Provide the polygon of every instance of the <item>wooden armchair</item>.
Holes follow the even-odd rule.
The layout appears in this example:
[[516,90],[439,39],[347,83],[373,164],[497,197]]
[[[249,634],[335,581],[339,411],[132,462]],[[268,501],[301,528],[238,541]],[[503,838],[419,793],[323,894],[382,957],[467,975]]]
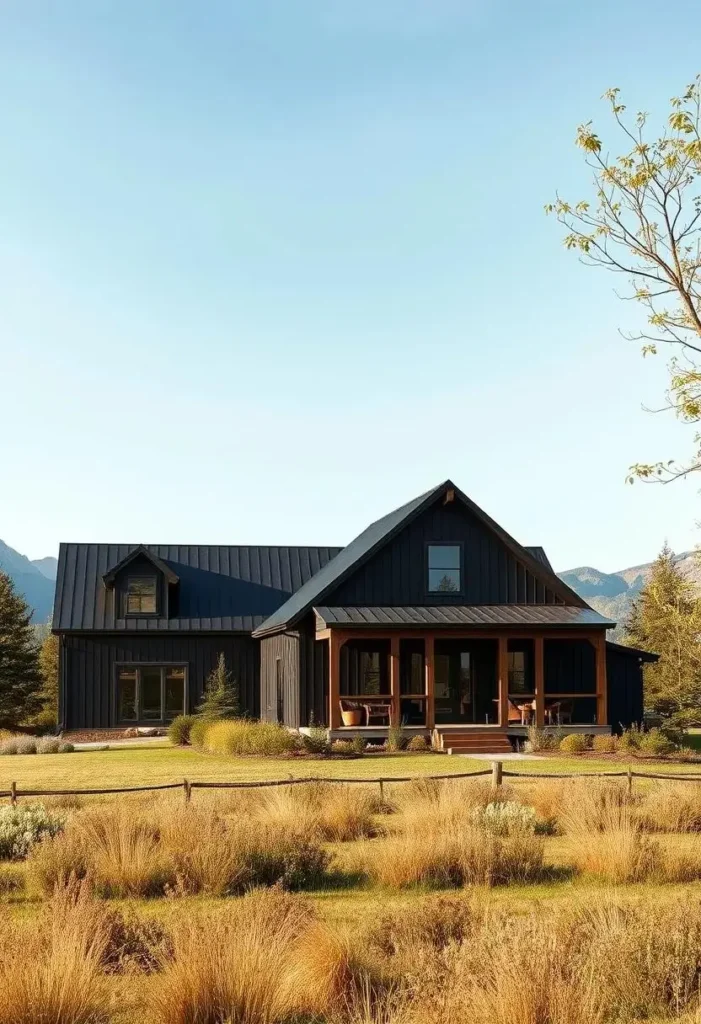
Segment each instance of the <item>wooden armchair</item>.
[[[362,704],[365,711],[367,726],[374,725],[390,725],[391,713],[391,702],[366,702]],[[381,721],[372,721],[373,718],[379,718]]]

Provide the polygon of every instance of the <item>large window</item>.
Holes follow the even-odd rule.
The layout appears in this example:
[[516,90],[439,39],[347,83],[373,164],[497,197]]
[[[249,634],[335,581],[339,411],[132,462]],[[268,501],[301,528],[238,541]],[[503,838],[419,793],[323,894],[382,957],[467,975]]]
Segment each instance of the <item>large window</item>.
[[167,723],[186,711],[187,675],[185,666],[162,666],[150,665],[122,666],[117,669],[117,687],[116,710],[118,723]]
[[389,671],[389,640],[354,640],[350,639],[341,647],[341,664],[340,695],[344,697],[365,696],[382,696],[390,694]]
[[157,595],[158,589],[156,576],[130,576],[127,580],[127,585],[125,595],[125,615],[157,614]]
[[428,548],[428,584],[427,588],[429,593],[460,593],[462,589],[461,556],[461,545],[431,544]]

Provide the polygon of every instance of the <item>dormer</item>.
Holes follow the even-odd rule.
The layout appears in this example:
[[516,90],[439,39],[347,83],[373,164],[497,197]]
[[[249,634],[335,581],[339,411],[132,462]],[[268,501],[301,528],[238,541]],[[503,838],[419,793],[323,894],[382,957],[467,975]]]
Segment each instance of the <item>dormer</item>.
[[179,578],[170,566],[144,545],[140,545],[109,569],[103,576],[104,587],[113,593],[115,619],[137,618],[142,619],[167,619],[174,614]]

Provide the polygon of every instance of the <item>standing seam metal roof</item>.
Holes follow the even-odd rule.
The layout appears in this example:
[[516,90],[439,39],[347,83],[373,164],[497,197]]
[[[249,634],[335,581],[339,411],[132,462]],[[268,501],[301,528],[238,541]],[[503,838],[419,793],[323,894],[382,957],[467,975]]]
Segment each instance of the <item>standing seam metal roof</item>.
[[177,615],[171,618],[115,618],[113,594],[105,587],[102,577],[142,545],[68,543],[60,545],[53,624],[54,630],[149,631],[252,631],[311,577],[322,569],[342,549],[335,547],[298,547],[143,545],[146,549],[167,564],[179,579]]
[[318,607],[314,609],[319,627],[338,626],[354,628],[378,628],[393,626],[446,628],[468,625],[475,627],[514,626],[576,627],[593,626],[610,628],[616,624],[592,609],[562,605],[476,605],[466,606],[444,605],[440,606],[426,606]]

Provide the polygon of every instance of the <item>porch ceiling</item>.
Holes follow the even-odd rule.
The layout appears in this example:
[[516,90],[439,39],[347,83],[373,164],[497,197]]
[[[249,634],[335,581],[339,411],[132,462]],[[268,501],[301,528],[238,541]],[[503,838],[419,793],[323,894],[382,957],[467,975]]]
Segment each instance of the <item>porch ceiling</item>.
[[540,626],[554,628],[589,627],[612,628],[616,624],[590,608],[560,605],[501,605],[493,606],[442,605],[438,606],[418,606],[322,607],[314,608],[318,629],[336,627],[365,629],[390,627],[439,629],[466,626],[473,628]]

